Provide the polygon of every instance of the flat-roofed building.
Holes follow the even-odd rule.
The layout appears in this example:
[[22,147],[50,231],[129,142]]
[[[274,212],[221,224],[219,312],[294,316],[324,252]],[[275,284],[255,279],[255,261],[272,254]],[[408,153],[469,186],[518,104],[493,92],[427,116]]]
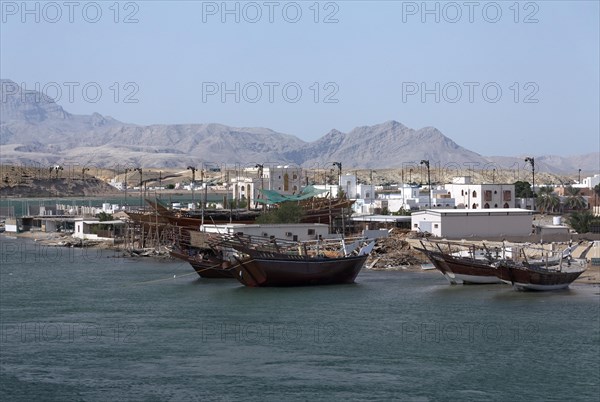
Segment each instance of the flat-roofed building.
[[533,218],[531,210],[516,208],[493,208],[480,210],[450,209],[430,209],[413,213],[411,217],[411,229],[415,231],[427,232],[437,237],[456,238],[475,236],[526,236],[531,234]]
[[455,204],[458,208],[475,209],[506,208],[515,208],[515,188],[514,184],[474,184],[469,176],[460,177],[454,178],[452,183],[443,185],[451,198],[455,200]]

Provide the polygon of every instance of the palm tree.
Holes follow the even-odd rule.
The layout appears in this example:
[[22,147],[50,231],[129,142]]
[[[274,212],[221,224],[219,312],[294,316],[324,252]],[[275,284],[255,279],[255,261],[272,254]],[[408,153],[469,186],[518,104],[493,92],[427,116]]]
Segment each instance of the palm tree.
[[573,210],[580,210],[585,207],[586,203],[583,197],[580,193],[580,189],[572,187],[573,186],[569,186],[565,188],[565,192],[567,196],[567,199],[565,203],[565,208]]
[[578,211],[570,214],[568,220],[570,225],[576,232],[581,233],[588,233],[590,230],[590,226],[594,218],[592,213],[589,211]]
[[558,196],[554,192],[554,188],[551,186],[545,186],[540,188],[536,202],[536,206],[542,213],[549,212],[555,212],[560,204],[560,200]]

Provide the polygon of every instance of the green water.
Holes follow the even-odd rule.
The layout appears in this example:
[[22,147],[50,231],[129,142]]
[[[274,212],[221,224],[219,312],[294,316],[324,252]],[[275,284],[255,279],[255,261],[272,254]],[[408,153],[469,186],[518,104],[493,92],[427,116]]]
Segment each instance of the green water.
[[[138,207],[141,205],[146,205],[144,200],[139,198],[139,193],[135,194],[130,191],[126,198],[124,192],[121,196],[99,197],[78,197],[56,198],[8,198],[4,197],[0,199],[0,210],[8,212],[4,214],[12,216],[21,216],[27,214],[27,207],[54,206],[58,204],[72,206],[78,206],[101,207],[103,203],[116,204],[121,206],[126,205],[130,207]],[[167,206],[174,202],[178,202],[185,206],[192,201],[191,191],[189,194],[168,194],[148,195],[148,199],[158,199],[163,205]],[[207,199],[207,203],[217,203],[223,201],[223,195],[219,194],[208,194]],[[194,202],[199,203],[201,199],[199,195],[195,193]]]
[[516,400],[597,401],[600,394],[600,287],[576,284],[566,291],[539,293],[517,292],[504,285],[450,286],[440,274],[362,271],[354,285],[305,288],[246,288],[233,280],[199,280],[189,265],[180,262],[122,258],[110,251],[46,248],[31,241],[1,237],[0,276],[0,396],[3,401],[66,400],[106,401],[111,400],[399,400],[403,401],[472,400],[512,401]]

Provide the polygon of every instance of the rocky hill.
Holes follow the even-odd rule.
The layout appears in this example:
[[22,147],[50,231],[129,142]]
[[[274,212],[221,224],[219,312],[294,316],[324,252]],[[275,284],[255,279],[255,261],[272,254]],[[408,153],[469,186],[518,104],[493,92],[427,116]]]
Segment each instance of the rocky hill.
[[[110,117],[95,113],[91,115],[73,115],[66,111],[52,99],[34,91],[26,91],[10,80],[1,80],[0,140],[2,164],[64,164],[91,165],[102,167],[121,165],[152,167],[180,167],[201,162],[253,164],[267,162],[299,165],[307,167],[330,167],[332,161],[341,161],[346,168],[390,168],[417,165],[424,158],[439,167],[457,167],[476,166],[480,169],[496,165],[500,168],[524,167],[523,157],[484,157],[457,144],[434,127],[427,127],[415,130],[395,121],[389,121],[378,125],[358,127],[347,133],[333,130],[314,142],[305,142],[294,136],[276,132],[267,128],[239,128],[216,124],[192,124],[144,126],[120,122]],[[580,169],[591,173],[598,170],[600,156],[598,152],[583,156],[536,156],[536,168],[550,172],[574,174]]]

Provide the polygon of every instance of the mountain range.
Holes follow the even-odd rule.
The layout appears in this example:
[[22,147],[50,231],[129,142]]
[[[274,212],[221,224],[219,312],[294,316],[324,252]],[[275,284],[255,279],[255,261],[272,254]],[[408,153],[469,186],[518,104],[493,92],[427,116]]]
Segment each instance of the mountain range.
[[[100,167],[109,167],[117,164],[148,167],[183,167],[201,162],[253,164],[262,163],[293,164],[308,167],[332,166],[332,161],[340,161],[347,168],[397,168],[409,165],[418,165],[421,160],[429,160],[432,166],[452,166],[458,169],[474,168],[525,168],[523,156],[484,156],[462,147],[433,127],[427,127],[416,130],[395,121],[388,121],[377,125],[358,127],[347,133],[332,130],[314,142],[306,142],[294,136],[277,132],[267,128],[237,128],[215,123],[205,124],[140,125],[125,123],[97,113],[90,115],[75,115],[66,111],[51,98],[38,92],[25,90],[11,80],[0,80],[2,101],[0,105],[0,155],[3,164],[90,164]],[[591,173],[597,173],[600,165],[600,151],[588,154],[572,156],[535,155],[536,170],[560,174],[577,174],[578,169]]]

